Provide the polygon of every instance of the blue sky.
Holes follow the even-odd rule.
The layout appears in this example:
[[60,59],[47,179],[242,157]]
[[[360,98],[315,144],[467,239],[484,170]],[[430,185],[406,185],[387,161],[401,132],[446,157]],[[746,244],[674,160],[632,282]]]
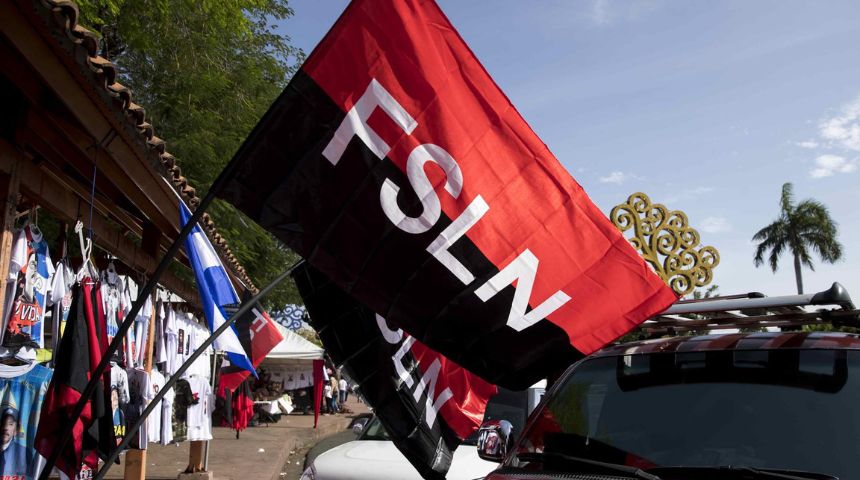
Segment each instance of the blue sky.
[[[722,260],[714,275],[722,294],[757,291],[771,295],[792,294],[795,288],[791,257],[784,259],[778,272],[753,267],[753,233],[776,218],[781,184],[793,181],[797,200],[812,197],[826,204],[839,224],[845,259],[835,265],[816,264],[816,272],[804,270],[805,291],[826,290],[834,280],[844,284],[860,304],[860,141],[860,2],[849,0],[820,2],[781,0],[739,1],[585,0],[514,1],[510,0],[439,0],[439,4],[482,63],[541,138],[605,213],[638,190],[671,208],[684,210],[706,243],[719,248]],[[292,0],[295,15],[280,28],[309,54],[346,6],[346,0]]]

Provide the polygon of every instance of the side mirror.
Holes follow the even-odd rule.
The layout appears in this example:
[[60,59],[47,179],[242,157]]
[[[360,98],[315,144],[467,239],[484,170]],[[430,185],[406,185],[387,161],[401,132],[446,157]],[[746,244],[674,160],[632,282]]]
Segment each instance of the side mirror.
[[503,420],[490,420],[482,424],[478,432],[477,448],[479,457],[485,460],[499,463],[504,460],[508,452],[513,446],[513,428],[510,422]]
[[359,436],[363,430],[364,424],[363,422],[357,422],[353,425],[352,429],[353,433],[357,436]]

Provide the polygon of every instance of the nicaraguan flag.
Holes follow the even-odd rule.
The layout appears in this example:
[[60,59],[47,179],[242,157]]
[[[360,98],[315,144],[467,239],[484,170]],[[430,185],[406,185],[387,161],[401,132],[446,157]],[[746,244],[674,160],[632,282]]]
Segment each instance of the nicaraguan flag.
[[[227,317],[223,307],[227,305],[240,303],[238,297],[224,267],[206,235],[199,226],[195,225],[189,236],[185,239],[185,246],[195,275],[204,312],[209,328],[213,332],[224,323]],[[241,344],[233,325],[217,338],[215,342],[216,349],[225,351],[231,364],[249,371],[256,376],[255,370]],[[180,201],[180,226],[184,227],[191,216],[191,212],[184,203]]]

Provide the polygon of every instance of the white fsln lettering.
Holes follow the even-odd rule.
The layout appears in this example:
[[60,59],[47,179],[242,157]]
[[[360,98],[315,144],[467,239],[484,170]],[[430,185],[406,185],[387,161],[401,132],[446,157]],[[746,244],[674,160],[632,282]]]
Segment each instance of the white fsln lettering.
[[382,109],[402,130],[409,134],[417,127],[417,123],[406,111],[376,79],[372,79],[366,90],[350,110],[342,121],[331,140],[321,154],[333,165],[337,165],[353,136],[358,136],[379,159],[383,159],[392,148],[367,124],[368,119],[377,107]]
[[549,315],[569,301],[571,297],[559,290],[554,294],[528,313],[526,312],[533,288],[539,261],[530,250],[526,249],[515,259],[474,292],[484,303],[516,280],[517,284],[507,324],[516,331],[521,331]]
[[413,394],[414,401],[418,402],[426,387],[427,393],[425,407],[425,423],[431,428],[433,427],[439,410],[453,395],[451,389],[447,386],[434,401],[433,396],[441,367],[441,361],[437,358],[431,364],[420,380]]
[[412,387],[414,382],[410,375],[410,371],[403,365],[403,358],[410,349],[412,345],[415,341],[414,337],[406,336],[403,342],[398,350],[392,358],[396,372],[400,380],[405,383],[408,387]]
[[403,337],[403,333],[402,329],[393,330],[389,329],[386,320],[378,314],[375,314],[375,318],[379,329],[384,339],[390,344],[395,344],[399,342]]
[[446,228],[440,234],[426,249],[432,255],[459,279],[463,284],[468,285],[474,280],[474,275],[457,259],[447,250],[457,241],[473,226],[478,222],[490,208],[479,194],[458,217]]
[[430,229],[438,220],[441,214],[441,206],[439,198],[424,169],[424,163],[433,162],[440,166],[446,174],[445,188],[454,198],[458,197],[462,189],[463,181],[462,173],[455,159],[443,148],[432,144],[423,144],[414,148],[408,157],[406,171],[408,180],[421,202],[423,209],[422,213],[417,217],[408,217],[397,204],[397,198],[400,188],[390,179],[386,178],[380,190],[380,201],[383,211],[392,223],[405,232],[415,234],[423,233]]
[[256,308],[252,308],[252,312],[255,317],[252,323],[250,330],[250,339],[253,340],[255,333],[261,331],[266,325],[266,320],[262,313]]

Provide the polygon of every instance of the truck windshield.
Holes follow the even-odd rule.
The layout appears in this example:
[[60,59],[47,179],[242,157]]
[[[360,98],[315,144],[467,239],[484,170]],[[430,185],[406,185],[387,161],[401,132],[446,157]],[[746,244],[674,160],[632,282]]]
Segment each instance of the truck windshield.
[[[516,453],[558,453],[643,468],[682,466],[734,466],[816,472],[844,478],[860,478],[860,468],[855,459],[860,443],[860,416],[853,413],[860,395],[860,352],[841,350],[779,350],[660,353],[597,358],[585,361],[576,367],[549,399],[520,440]],[[571,470],[571,463],[518,463],[528,470]],[[518,461],[511,457],[510,466],[517,466]]]

